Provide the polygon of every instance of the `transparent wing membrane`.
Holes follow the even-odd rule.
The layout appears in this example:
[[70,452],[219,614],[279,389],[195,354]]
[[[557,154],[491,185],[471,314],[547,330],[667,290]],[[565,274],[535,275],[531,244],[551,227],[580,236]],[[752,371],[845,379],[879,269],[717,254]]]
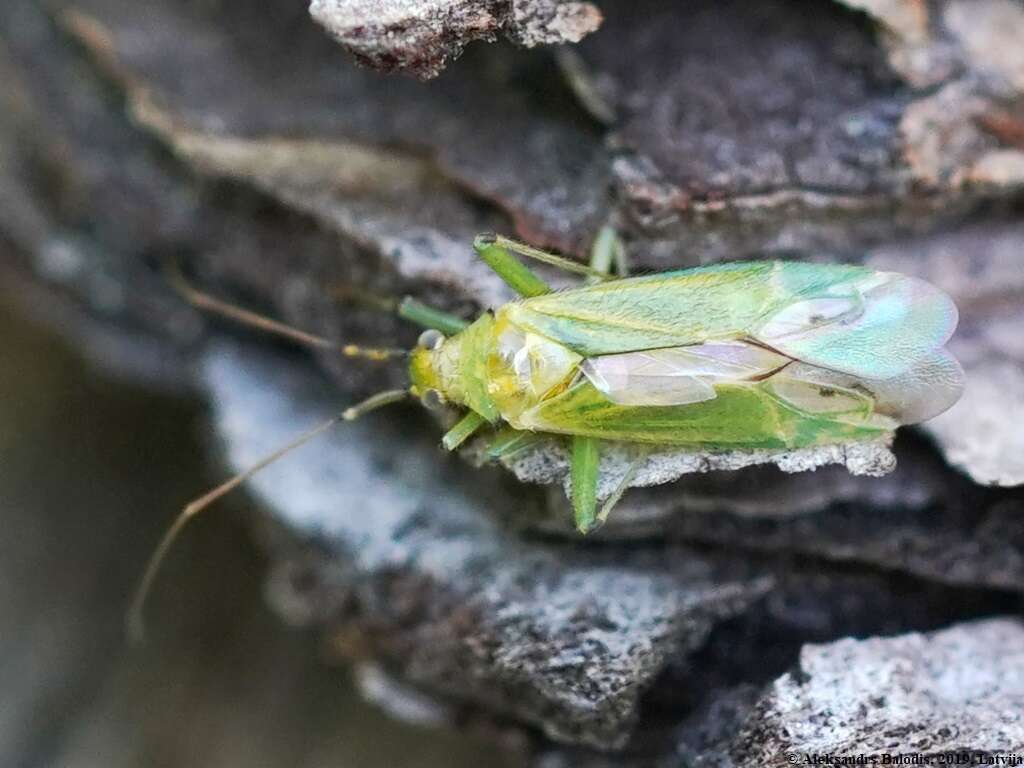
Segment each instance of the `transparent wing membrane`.
[[755,339],[793,358],[829,369],[871,379],[886,379],[906,373],[944,344],[956,327],[958,316],[956,306],[946,294],[925,281],[894,273],[878,272],[847,282],[832,285],[821,295],[803,298],[784,307],[763,320],[753,333]]
[[949,409],[961,396],[964,385],[964,373],[958,361],[945,349],[937,349],[921,359],[909,370],[900,375],[886,379],[865,379],[799,362],[786,369],[787,376],[827,387],[861,391],[870,395],[874,403],[874,412],[903,424],[914,424],[928,420]]
[[960,398],[965,375],[956,359],[943,348],[927,352],[902,373],[886,379],[857,376],[794,359],[747,341],[729,341],[593,357],[584,361],[580,369],[595,388],[614,404],[629,406],[679,406],[715,399],[716,385],[744,383],[762,387],[790,407],[805,414],[832,417],[846,421],[867,422],[882,416],[882,425],[913,424],[929,419],[948,409]]
[[825,385],[789,374],[788,370],[769,379],[766,385],[773,394],[804,414],[837,416],[846,415],[861,421],[871,417],[872,411],[872,400],[870,396],[853,388]]
[[581,370],[594,386],[612,402],[621,405],[683,405],[713,399],[715,395],[714,384],[719,383],[753,380],[767,375],[790,362],[788,357],[759,346],[741,341],[726,341],[703,344],[626,353],[589,358],[581,365]]

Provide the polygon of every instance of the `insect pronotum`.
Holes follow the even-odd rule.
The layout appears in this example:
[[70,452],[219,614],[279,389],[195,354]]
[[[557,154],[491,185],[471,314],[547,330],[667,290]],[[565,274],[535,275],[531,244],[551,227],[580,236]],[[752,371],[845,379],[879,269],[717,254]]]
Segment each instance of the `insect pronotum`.
[[[672,446],[697,450],[790,449],[879,438],[901,425],[925,421],[950,407],[961,395],[964,372],[943,346],[957,326],[957,309],[949,297],[922,279],[856,266],[777,261],[736,262],[628,278],[621,245],[611,228],[604,228],[595,240],[589,267],[489,233],[475,239],[476,253],[522,298],[485,312],[472,323],[407,298],[398,308],[399,315],[426,328],[414,350],[366,348],[317,337],[212,298],[175,277],[180,292],[195,305],[307,345],[332,348],[346,356],[373,360],[408,359],[409,388],[384,392],[343,411],[186,506],[169,529],[150,561],[129,615],[131,632],[139,635],[143,602],[168,548],[187,521],[262,468],[336,424],[356,418],[373,409],[411,397],[429,406],[447,402],[465,413],[441,441],[451,451],[475,434],[489,431],[492,457],[504,457],[535,435],[567,441],[575,526],[584,534],[605,518],[630,481],[629,473],[599,511],[596,503],[602,441],[622,441],[642,448]],[[514,254],[531,258],[586,277],[585,286],[556,292]]]

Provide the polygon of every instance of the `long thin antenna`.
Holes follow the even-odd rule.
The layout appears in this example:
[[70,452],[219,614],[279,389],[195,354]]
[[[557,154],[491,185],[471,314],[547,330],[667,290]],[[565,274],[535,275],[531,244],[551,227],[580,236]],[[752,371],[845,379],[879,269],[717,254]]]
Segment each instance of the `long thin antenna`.
[[408,351],[395,348],[376,348],[342,343],[298,329],[271,318],[237,306],[199,290],[190,284],[183,274],[176,260],[170,259],[166,264],[166,270],[169,282],[184,299],[197,308],[226,317],[237,322],[274,334],[311,347],[337,350],[346,357],[361,358],[380,361],[408,355]]
[[150,559],[137,588],[126,618],[126,630],[130,643],[140,642],[144,636],[143,609],[156,577],[170,549],[188,522],[205,509],[261,470],[339,423],[352,421],[372,410],[406,399],[409,394],[407,390],[388,390],[372,396],[361,402],[348,408],[302,434],[287,444],[273,451],[245,470],[187,504],[166,531]]

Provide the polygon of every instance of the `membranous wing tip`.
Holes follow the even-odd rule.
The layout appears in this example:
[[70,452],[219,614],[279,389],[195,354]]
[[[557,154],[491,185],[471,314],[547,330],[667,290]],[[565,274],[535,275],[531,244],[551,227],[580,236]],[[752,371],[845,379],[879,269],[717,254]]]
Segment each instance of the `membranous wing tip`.
[[681,406],[715,399],[717,386],[746,383],[752,387],[760,382],[771,394],[803,413],[866,421],[877,415],[883,425],[914,424],[931,418],[951,407],[961,396],[965,376],[956,359],[944,349],[930,351],[905,373],[886,379],[869,379],[799,361],[754,343],[736,340],[593,357],[582,362],[580,369],[589,382],[611,402],[622,406]]
[[869,394],[872,400],[874,413],[905,425],[926,421],[946,411],[956,403],[962,394],[965,382],[964,372],[956,358],[943,347],[929,353],[903,374],[885,379],[866,379],[800,362],[795,363],[785,371],[788,376],[824,387],[860,391]]
[[612,402],[622,405],[651,406],[685,405],[713,399],[716,395],[714,385],[724,383],[755,380],[768,375],[791,362],[788,357],[755,344],[736,340],[608,355],[586,359],[580,369],[594,386]]
[[816,295],[798,297],[781,308],[776,308],[752,330],[753,338],[793,358],[825,368],[869,379],[887,379],[906,373],[949,339],[956,327],[958,319],[957,308],[948,295],[924,280],[892,272],[871,272],[859,278],[833,284]]

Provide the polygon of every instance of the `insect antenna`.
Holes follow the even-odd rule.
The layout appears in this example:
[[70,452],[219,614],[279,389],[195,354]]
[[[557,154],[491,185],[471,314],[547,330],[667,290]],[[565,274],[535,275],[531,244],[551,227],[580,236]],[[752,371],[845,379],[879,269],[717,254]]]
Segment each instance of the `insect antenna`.
[[378,348],[340,342],[295,328],[279,321],[219,299],[192,286],[184,276],[177,261],[172,259],[166,262],[165,268],[170,284],[186,301],[198,308],[310,347],[335,350],[348,357],[379,361],[408,356],[408,350],[393,348]]
[[162,565],[172,546],[187,524],[201,512],[261,470],[338,424],[353,421],[373,410],[406,399],[409,395],[408,390],[386,390],[348,408],[305,432],[290,442],[265,456],[246,469],[186,505],[168,528],[150,558],[133,597],[126,619],[126,632],[131,643],[139,643],[144,637],[143,613],[146,600]]

